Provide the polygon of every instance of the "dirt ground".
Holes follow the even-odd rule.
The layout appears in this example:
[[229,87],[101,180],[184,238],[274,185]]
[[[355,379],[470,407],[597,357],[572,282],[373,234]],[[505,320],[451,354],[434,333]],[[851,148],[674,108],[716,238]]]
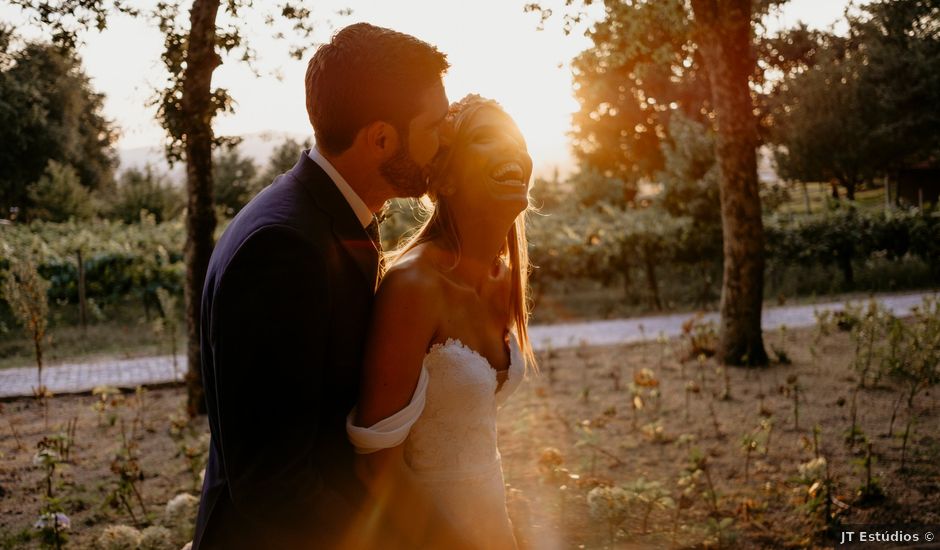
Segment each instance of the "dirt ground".
[[[901,405],[890,436],[886,435],[901,387],[886,378],[876,388],[859,390],[856,400],[858,432],[871,442],[872,474],[884,497],[861,499],[858,494],[866,478],[866,442],[847,443],[856,375],[848,366],[855,350],[847,334],[838,332],[814,344],[814,328],[766,334],[767,348],[783,349],[793,362],[760,369],[728,369],[729,398],[723,398],[725,379],[712,360],[679,362],[689,352],[683,339],[626,346],[566,349],[541,353],[540,375],[532,374],[500,412],[500,445],[509,493],[509,507],[522,544],[531,548],[690,548],[709,547],[744,548],[830,547],[839,542],[824,538],[826,485],[802,480],[799,467],[819,454],[829,464],[829,513],[844,524],[940,524],[940,438],[936,387],[919,395],[912,410],[916,419],[901,470],[902,436],[909,415]],[[78,419],[68,461],[56,468],[54,493],[71,519],[69,547],[89,548],[105,526],[118,523],[146,525],[160,523],[167,500],[184,491],[195,495],[205,448],[206,419],[182,422],[183,389],[170,388],[145,391],[142,406],[135,392],[126,393],[95,408],[101,396],[58,396],[49,400],[47,427],[42,408],[30,399],[4,403],[0,421],[0,548],[37,548],[40,544],[34,528],[46,491],[44,468],[33,463],[38,444],[43,437],[66,431],[68,420]],[[594,487],[626,486],[632,496],[615,522],[592,516],[587,496]],[[108,499],[120,485],[114,458],[129,445],[141,471],[127,500],[134,519],[120,499]],[[701,473],[688,476],[693,455]],[[799,409],[798,429],[794,426],[794,392]]]
[[[815,458],[817,452],[828,461],[831,483],[831,512],[841,524],[940,524],[940,426],[937,387],[920,394],[914,404],[915,425],[906,451],[905,469],[901,469],[902,434],[908,417],[904,406],[899,409],[891,437],[887,434],[894,405],[903,388],[885,379],[876,388],[859,390],[856,403],[857,427],[871,444],[872,475],[885,497],[860,499],[859,490],[865,482],[867,445],[858,436],[853,446],[845,440],[850,427],[855,373],[850,367],[855,348],[846,333],[837,332],[814,344],[815,328],[765,334],[766,347],[784,351],[792,362],[760,369],[728,368],[730,398],[724,399],[725,379],[712,360],[679,362],[689,351],[684,339],[616,347],[569,349],[541,354],[541,375],[528,381],[500,412],[500,444],[513,512],[521,535],[534,548],[623,548],[716,547],[739,548],[775,548],[832,547],[839,543],[825,537],[824,506],[812,508],[811,483],[801,481],[799,466]],[[595,486],[634,484],[640,479],[654,483],[678,506],[656,506],[655,489],[637,490],[622,524],[611,530],[607,522],[591,518],[585,495]],[[680,482],[697,451],[704,457],[708,475],[699,477],[699,488],[682,499]],[[636,375],[642,383],[637,410],[629,384]],[[745,434],[756,440],[745,475]],[[798,386],[799,429],[795,428],[793,386]],[[768,446],[761,420],[772,424]],[[713,482],[715,501],[706,488],[705,476]],[[699,392],[685,391],[690,380],[697,384]],[[824,487],[813,488],[820,501],[824,501]],[[650,368],[656,387],[642,373]],[[645,531],[642,519],[649,509]]]
[[[185,393],[182,388],[148,390],[142,394],[143,407],[136,392],[126,392],[120,396],[109,396],[101,410],[96,410],[96,404],[103,401],[99,395],[57,396],[48,400],[48,428],[43,409],[32,399],[3,403],[0,433],[0,548],[39,548],[40,543],[33,527],[39,515],[46,489],[44,468],[32,462],[39,443],[44,437],[66,432],[69,420],[75,420],[75,434],[68,460],[56,467],[54,494],[71,520],[68,548],[93,548],[95,540],[107,525],[121,524],[142,526],[161,523],[166,503],[181,492],[198,496],[199,478],[206,455],[208,424],[204,416],[189,422],[184,415]],[[114,460],[130,445],[140,471],[135,483],[143,507],[132,490],[128,498],[130,513],[120,500],[112,504],[108,497],[120,484],[120,474],[111,469],[128,463]]]

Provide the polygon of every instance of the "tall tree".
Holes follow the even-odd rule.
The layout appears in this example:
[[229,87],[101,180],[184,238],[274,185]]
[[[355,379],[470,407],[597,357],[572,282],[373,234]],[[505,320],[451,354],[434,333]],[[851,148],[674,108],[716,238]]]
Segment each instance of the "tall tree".
[[882,146],[880,158],[886,170],[926,161],[935,163],[940,157],[940,0],[881,0],[865,5],[861,14],[850,17],[850,40],[856,44],[866,69],[860,72],[862,93],[873,98],[878,107],[864,115],[875,120],[874,137]]
[[176,218],[183,209],[183,191],[171,181],[167,175],[150,165],[141,168],[132,167],[121,173],[115,192],[106,199],[106,210],[108,217],[120,220],[128,224],[141,222],[141,212],[152,215],[157,223]]
[[702,120],[706,114],[703,110],[708,97],[707,76],[703,74],[700,53],[690,45],[691,22],[684,0],[605,2],[605,15],[587,34],[595,45],[577,56],[572,63],[576,97],[581,107],[573,117],[574,154],[588,167],[624,181],[627,186],[635,188],[637,180],[663,169],[662,143],[668,140],[668,126],[673,113],[680,112],[692,120]]
[[723,241],[724,270],[721,300],[721,322],[719,342],[719,359],[727,365],[764,365],[768,359],[763,343],[761,328],[764,266],[764,240],[757,172],[756,149],[758,144],[757,121],[749,88],[749,77],[754,71],[756,61],[752,44],[752,0],[691,0],[694,17],[694,36],[708,71],[711,95],[717,130],[715,142],[718,165]]
[[883,145],[874,131],[873,118],[859,113],[871,113],[878,110],[877,98],[863,92],[860,81],[864,67],[860,55],[838,56],[832,50],[825,50],[823,55],[828,58],[811,69],[797,73],[786,79],[786,84],[775,98],[770,138],[779,146],[775,150],[778,171],[782,177],[802,181],[836,181],[845,188],[847,200],[855,200],[855,191],[859,184],[873,177],[879,164]]
[[[575,153],[585,162],[626,180],[655,175],[664,169],[665,152],[679,144],[671,143],[676,133],[669,131],[669,123],[680,112],[683,120],[716,127],[714,155],[717,162],[724,259],[724,274],[721,307],[721,360],[728,364],[767,364],[761,329],[761,312],[763,285],[763,235],[755,153],[759,143],[758,118],[753,111],[763,104],[752,97],[772,87],[764,73],[787,60],[784,56],[769,60],[761,67],[756,63],[756,53],[771,50],[757,47],[760,40],[754,31],[755,21],[785,0],[690,0],[627,0],[604,3],[605,17],[588,34],[595,44],[574,61],[575,89],[582,109],[574,116]],[[528,4],[526,11],[541,11],[543,20],[552,13],[536,4]]]
[[[623,180],[630,185],[640,178],[654,178],[665,166],[664,148],[672,147],[673,136],[668,130],[676,114],[681,122],[704,123],[713,116],[708,78],[708,69],[694,35],[695,23],[687,0],[628,0],[621,2],[605,2],[603,17],[586,32],[594,45],[580,54],[572,61],[575,95],[581,107],[572,117],[574,154],[587,166]],[[752,64],[749,76],[758,109],[764,107],[760,96],[774,90],[773,81],[766,76],[771,71],[783,70],[796,57],[811,55],[804,50],[776,42],[762,34],[751,37],[761,58],[761,65]],[[767,12],[783,0],[756,0],[751,18],[756,25]],[[541,11],[543,19],[551,16],[551,11],[529,3],[527,11]],[[583,14],[567,15],[568,22],[579,20]]]
[[113,145],[117,133],[102,113],[103,96],[93,90],[88,78],[83,72],[80,60],[73,49],[37,42],[29,43],[15,51],[10,51],[12,35],[8,29],[0,28],[0,142],[4,143],[0,151],[0,217],[7,217],[11,207],[26,209],[44,207],[30,201],[26,187],[39,181],[51,160],[75,170],[78,183],[88,190],[109,188],[113,183],[113,171],[116,161]]
[[919,0],[884,0],[866,4],[859,13],[849,14],[849,33],[844,37],[818,31],[810,33],[804,27],[782,33],[772,41],[783,49],[804,49],[808,55],[789,55],[794,61],[768,100],[768,128],[773,142],[781,146],[777,151],[778,166],[783,175],[797,179],[815,181],[835,180],[846,188],[848,198],[853,200],[857,184],[902,166],[936,159],[940,146],[940,37],[940,2]]
[[[254,51],[248,46],[243,29],[236,25],[221,27],[218,20],[220,8],[237,23],[245,20],[245,11],[253,5],[252,0],[193,0],[185,20],[181,20],[183,0],[159,1],[151,14],[144,14],[121,0],[47,0],[37,3],[32,0],[9,0],[34,17],[34,22],[49,31],[58,44],[75,45],[80,32],[90,29],[103,30],[112,14],[148,15],[165,35],[163,61],[168,71],[168,82],[158,101],[158,118],[167,132],[167,156],[170,161],[185,160],[187,197],[185,258],[186,262],[185,304],[188,342],[187,347],[188,368],[187,373],[188,409],[192,416],[205,410],[202,388],[199,325],[202,288],[213,246],[213,235],[216,224],[213,202],[212,149],[236,141],[215,136],[212,125],[215,115],[232,107],[232,100],[226,90],[212,87],[212,76],[223,61],[221,54],[241,53],[240,60],[249,62],[255,59]],[[309,39],[313,29],[310,25],[310,10],[292,2],[278,3],[275,10],[280,17],[291,22],[294,33],[302,39]],[[309,43],[291,46],[291,56],[300,59]],[[269,14],[263,18],[269,25],[276,22],[277,16]]]

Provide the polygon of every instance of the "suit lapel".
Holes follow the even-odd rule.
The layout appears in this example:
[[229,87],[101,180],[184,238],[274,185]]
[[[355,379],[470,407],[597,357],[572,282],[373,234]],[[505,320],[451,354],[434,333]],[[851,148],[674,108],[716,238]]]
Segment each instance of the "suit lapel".
[[301,158],[291,171],[292,175],[298,180],[313,198],[319,207],[332,221],[332,230],[335,237],[357,265],[370,287],[374,292],[378,269],[378,254],[375,246],[345,198],[325,171],[308,156],[308,151],[304,150]]

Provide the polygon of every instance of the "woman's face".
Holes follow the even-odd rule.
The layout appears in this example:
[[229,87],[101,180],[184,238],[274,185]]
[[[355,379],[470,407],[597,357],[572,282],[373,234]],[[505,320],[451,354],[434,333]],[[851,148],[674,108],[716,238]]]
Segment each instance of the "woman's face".
[[493,107],[483,107],[469,120],[453,156],[448,184],[452,187],[448,200],[456,214],[462,212],[475,216],[478,222],[512,220],[528,207],[528,187],[532,169],[532,160],[528,154],[524,138],[516,125],[508,115]]

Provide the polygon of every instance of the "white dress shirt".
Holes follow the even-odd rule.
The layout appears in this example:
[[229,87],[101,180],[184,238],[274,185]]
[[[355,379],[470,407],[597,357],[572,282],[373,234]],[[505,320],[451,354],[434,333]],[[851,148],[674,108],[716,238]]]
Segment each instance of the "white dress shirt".
[[332,164],[322,155],[316,147],[312,147],[308,154],[309,158],[319,165],[329,176],[348,203],[364,228],[371,224],[374,219],[374,215],[364,202]]

